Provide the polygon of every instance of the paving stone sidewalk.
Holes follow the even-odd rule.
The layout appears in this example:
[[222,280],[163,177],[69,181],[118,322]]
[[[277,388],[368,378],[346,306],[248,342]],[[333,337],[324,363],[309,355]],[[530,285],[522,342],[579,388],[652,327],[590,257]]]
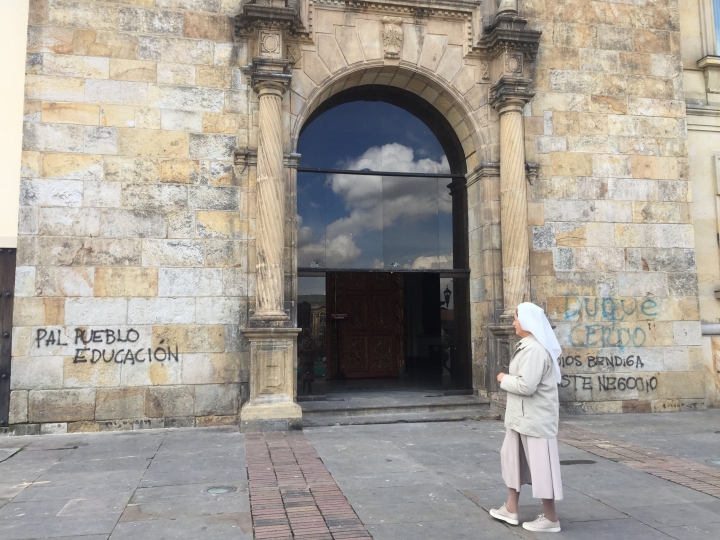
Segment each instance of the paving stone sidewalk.
[[[486,509],[502,503],[506,493],[499,469],[499,451],[504,435],[502,422],[464,422],[312,428],[302,432],[242,435],[232,428],[216,428],[0,438],[0,540],[43,538],[81,539],[293,539],[372,538],[376,540],[433,539],[464,540],[536,538],[535,534],[491,520]],[[720,530],[720,498],[701,491],[713,482],[720,470],[720,411],[705,412],[565,418],[560,441],[561,459],[570,463],[562,467],[565,499],[557,504],[563,527],[557,538],[586,539],[716,539]],[[525,489],[521,496],[521,520],[531,520],[542,510]],[[226,486],[227,493],[215,494],[208,489]]]

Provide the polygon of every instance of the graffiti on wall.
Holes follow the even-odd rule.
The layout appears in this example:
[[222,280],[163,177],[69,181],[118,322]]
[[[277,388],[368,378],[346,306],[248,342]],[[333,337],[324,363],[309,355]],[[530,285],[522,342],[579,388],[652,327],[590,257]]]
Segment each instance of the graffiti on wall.
[[73,363],[85,363],[96,364],[100,362],[128,364],[172,361],[179,362],[179,353],[177,345],[166,344],[164,339],[160,341],[157,347],[151,347],[139,346],[140,334],[136,329],[130,328],[125,330],[108,328],[88,330],[83,328],[74,328],[74,338],[69,338],[59,329],[37,328],[33,345],[38,349],[49,349],[59,347],[67,347],[74,351]]
[[639,316],[648,321],[654,320],[658,315],[658,301],[652,298],[583,297],[566,294],[564,315],[565,321],[577,321],[577,324],[572,325],[569,334],[569,342],[575,347],[643,347],[647,340],[647,331],[639,324],[635,324]]

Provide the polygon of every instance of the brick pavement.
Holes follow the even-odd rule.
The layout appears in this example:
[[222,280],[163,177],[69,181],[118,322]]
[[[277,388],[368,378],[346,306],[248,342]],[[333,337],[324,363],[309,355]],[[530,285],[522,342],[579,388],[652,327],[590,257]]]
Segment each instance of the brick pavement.
[[370,540],[371,537],[308,440],[302,432],[266,432],[245,435],[250,499],[254,532],[256,540],[292,540],[296,539],[319,540]]
[[614,461],[655,476],[715,497],[720,499],[720,469],[703,465],[694,461],[678,458],[620,440],[612,439],[591,431],[561,423],[558,437],[559,441],[603,458]]

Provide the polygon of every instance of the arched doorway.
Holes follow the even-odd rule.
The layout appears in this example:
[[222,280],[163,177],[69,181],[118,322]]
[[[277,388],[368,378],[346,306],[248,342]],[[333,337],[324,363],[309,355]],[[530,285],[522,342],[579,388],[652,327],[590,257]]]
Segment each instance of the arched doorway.
[[414,93],[395,87],[369,84],[342,91],[323,101],[304,122],[296,146],[301,155],[297,178],[298,326],[302,328],[298,350],[298,399],[314,399],[341,391],[372,390],[462,393],[471,391],[468,240],[465,183],[466,159],[463,147],[447,116]]

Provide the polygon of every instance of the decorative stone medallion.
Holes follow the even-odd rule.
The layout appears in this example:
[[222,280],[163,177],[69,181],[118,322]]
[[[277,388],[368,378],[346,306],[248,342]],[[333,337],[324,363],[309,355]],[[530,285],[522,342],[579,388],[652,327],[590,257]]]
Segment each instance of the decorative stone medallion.
[[282,37],[280,32],[275,32],[264,30],[260,30],[259,35],[259,41],[260,55],[261,57],[276,58],[282,58]]

